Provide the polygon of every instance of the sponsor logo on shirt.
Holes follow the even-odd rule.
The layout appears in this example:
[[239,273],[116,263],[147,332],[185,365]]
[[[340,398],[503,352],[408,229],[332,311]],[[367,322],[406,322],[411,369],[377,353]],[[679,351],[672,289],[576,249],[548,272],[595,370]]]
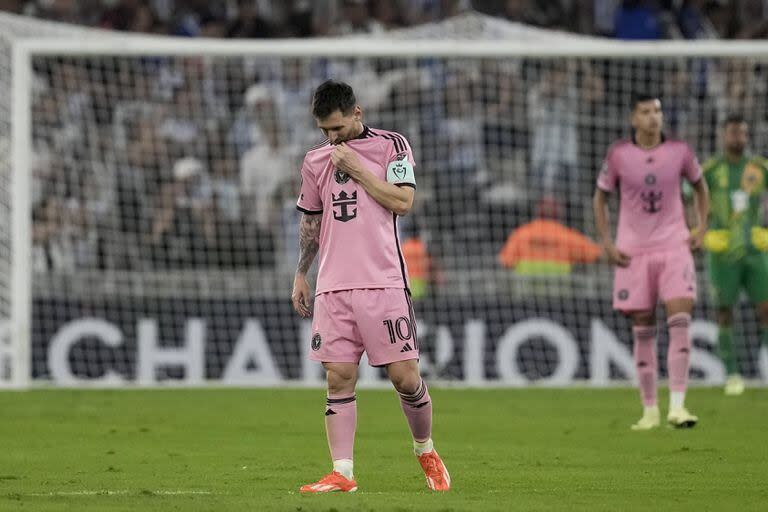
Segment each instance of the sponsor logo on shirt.
[[659,191],[650,191],[641,193],[641,198],[645,204],[643,206],[643,210],[648,213],[658,213],[661,209],[660,202],[663,197],[663,192]]
[[347,222],[357,217],[358,208],[354,208],[357,204],[357,191],[352,192],[352,195],[343,190],[337,195],[331,194],[332,196],[333,211],[334,219],[343,222]]

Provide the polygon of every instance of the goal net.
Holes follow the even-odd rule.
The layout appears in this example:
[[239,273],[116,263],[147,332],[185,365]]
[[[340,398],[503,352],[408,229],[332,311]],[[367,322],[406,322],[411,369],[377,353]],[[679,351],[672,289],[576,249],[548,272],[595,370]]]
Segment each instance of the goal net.
[[[323,369],[307,360],[312,328],[292,311],[289,299],[298,252],[296,199],[302,155],[322,138],[309,113],[310,92],[327,77],[347,81],[354,87],[367,125],[401,133],[411,142],[417,163],[418,196],[413,212],[399,221],[399,240],[410,269],[424,371],[430,378],[475,385],[606,384],[633,379],[629,325],[611,309],[611,267],[597,260],[591,199],[603,156],[612,140],[628,136],[629,97],[638,88],[658,93],[664,102],[666,134],[689,141],[702,161],[719,151],[718,125],[731,111],[745,115],[751,125],[751,151],[760,154],[768,148],[768,46],[710,42],[635,45],[533,29],[476,15],[391,33],[383,39],[312,40],[262,43],[122,36],[2,15],[0,19],[0,318],[0,377],[5,386],[47,382],[56,385],[199,384],[209,382],[243,385],[320,382]],[[695,313],[692,376],[702,383],[720,383],[725,373],[715,353],[716,335],[702,259],[698,256],[701,300]],[[765,353],[761,365],[758,326],[748,303],[737,307],[739,362],[746,377],[768,378]],[[381,370],[364,366],[365,382],[382,380]],[[666,336],[661,328],[661,367],[665,368]]]

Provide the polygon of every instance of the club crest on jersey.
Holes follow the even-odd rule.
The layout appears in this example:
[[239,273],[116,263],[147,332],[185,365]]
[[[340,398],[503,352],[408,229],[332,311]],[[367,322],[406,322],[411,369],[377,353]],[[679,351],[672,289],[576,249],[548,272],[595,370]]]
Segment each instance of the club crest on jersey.
[[350,179],[350,177],[346,172],[338,170],[339,169],[334,169],[334,178],[337,184],[343,184],[347,183]]
[[311,341],[311,347],[313,351],[317,351],[320,349],[322,341],[320,333],[316,333],[313,337]]

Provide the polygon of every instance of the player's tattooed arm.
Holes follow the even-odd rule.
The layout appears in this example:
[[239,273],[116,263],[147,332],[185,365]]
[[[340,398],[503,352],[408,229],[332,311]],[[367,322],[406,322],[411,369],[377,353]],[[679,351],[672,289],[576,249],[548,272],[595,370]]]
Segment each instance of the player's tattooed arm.
[[299,315],[306,318],[312,315],[311,294],[306,275],[319,249],[319,238],[321,223],[321,215],[311,215],[303,214],[300,223],[299,232],[300,252],[299,261],[294,281],[293,290],[291,298],[293,306]]
[[306,275],[319,249],[319,239],[322,215],[311,215],[303,214],[300,222],[299,231],[299,243],[300,253],[297,273]]

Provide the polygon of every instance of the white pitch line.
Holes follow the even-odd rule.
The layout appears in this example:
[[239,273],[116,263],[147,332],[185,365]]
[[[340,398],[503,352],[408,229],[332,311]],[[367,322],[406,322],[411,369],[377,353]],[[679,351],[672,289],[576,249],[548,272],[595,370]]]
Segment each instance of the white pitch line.
[[[42,497],[51,496],[98,496],[102,495],[106,496],[134,494],[139,495],[143,495],[142,491],[116,490],[102,489],[104,490],[57,491],[45,493],[32,493],[22,494],[25,496]],[[211,495],[215,493],[204,490],[154,490],[146,495],[167,495],[171,496],[184,495]]]

